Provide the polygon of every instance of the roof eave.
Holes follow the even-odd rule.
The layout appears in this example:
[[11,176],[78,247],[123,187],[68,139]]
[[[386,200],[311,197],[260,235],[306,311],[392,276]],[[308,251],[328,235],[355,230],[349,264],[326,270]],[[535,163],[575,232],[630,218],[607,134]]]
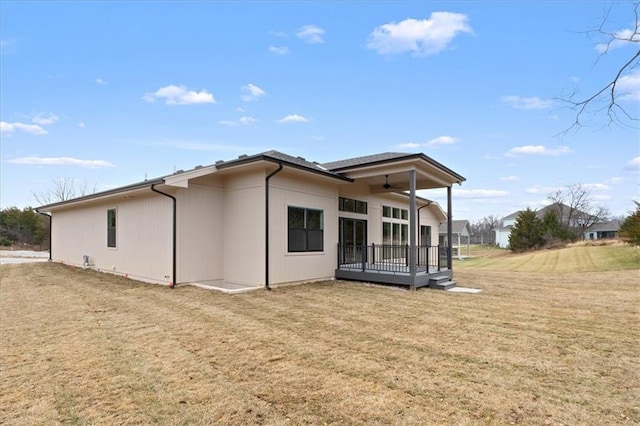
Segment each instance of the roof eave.
[[130,185],[96,193],[71,199],[39,206],[35,209],[38,211],[51,211],[59,208],[103,198],[109,198],[113,196],[142,189],[146,187],[150,187],[153,185],[164,183],[164,178],[158,178],[150,180]]
[[226,162],[216,166],[218,170],[223,170],[229,168],[262,161],[285,165],[289,167],[320,175],[326,177],[341,180],[345,182],[353,182],[355,180],[332,171],[326,171],[303,166],[289,161],[263,154],[256,156],[251,156]]

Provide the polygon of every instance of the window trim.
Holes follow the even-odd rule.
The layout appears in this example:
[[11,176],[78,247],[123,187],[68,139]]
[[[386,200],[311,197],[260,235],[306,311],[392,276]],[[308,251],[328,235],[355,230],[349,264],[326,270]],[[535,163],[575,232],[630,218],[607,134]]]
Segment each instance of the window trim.
[[[291,205],[287,205],[287,254],[322,253],[324,252],[324,210],[322,209],[303,207]],[[290,214],[291,209],[303,210],[303,227],[291,227],[290,222]],[[298,233],[302,232],[304,236],[304,249],[291,249],[292,230]],[[320,219],[319,228],[309,228],[308,219],[308,212],[320,212]],[[310,248],[310,234],[320,235],[320,248]]]
[[[107,249],[117,249],[118,245],[117,244],[118,237],[117,239],[118,231],[117,233],[118,223],[118,218],[117,207],[107,208]],[[111,216],[111,212],[113,212],[113,219],[114,225],[113,223],[113,227],[110,222]],[[113,243],[111,240],[111,232],[113,232]]]
[[[359,214],[366,215],[368,214],[368,202],[352,198],[339,196],[338,210],[342,212]],[[352,205],[353,209],[347,209],[346,206],[348,203]],[[363,210],[365,211],[358,211]]]

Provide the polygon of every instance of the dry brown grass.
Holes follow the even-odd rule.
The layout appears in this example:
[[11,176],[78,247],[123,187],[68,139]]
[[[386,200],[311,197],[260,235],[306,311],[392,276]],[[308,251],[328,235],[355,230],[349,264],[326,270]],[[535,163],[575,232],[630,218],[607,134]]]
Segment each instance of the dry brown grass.
[[0,423],[5,424],[459,424],[640,424],[639,342],[640,338],[639,270],[557,274],[522,272],[460,270],[455,277],[460,284],[485,290],[476,295],[424,290],[413,292],[341,282],[326,282],[237,295],[226,295],[192,287],[166,288],[54,264],[3,265],[0,298],[1,358]]

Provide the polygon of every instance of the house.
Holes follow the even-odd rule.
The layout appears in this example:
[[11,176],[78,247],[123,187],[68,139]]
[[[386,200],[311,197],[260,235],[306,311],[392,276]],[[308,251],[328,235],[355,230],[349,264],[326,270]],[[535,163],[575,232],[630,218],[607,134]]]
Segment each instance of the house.
[[394,284],[414,288],[452,280],[451,251],[438,246],[438,234],[432,232],[451,217],[438,204],[417,196],[415,191],[447,187],[447,211],[451,213],[452,185],[464,182],[465,178],[424,154],[384,153],[321,164],[275,151],[235,158],[114,189],[40,207],[38,211],[49,215],[51,222],[51,260],[123,275],[139,280],[170,285],[189,283],[233,292],[259,287],[334,278]]
[[[559,222],[567,225],[572,228],[590,229],[597,224],[592,224],[597,218],[589,214],[561,203],[553,203],[536,211],[536,216],[542,220],[547,212],[551,211],[555,211]],[[495,229],[496,243],[498,247],[509,248],[509,237],[512,230],[518,217],[522,211],[517,211],[502,218],[501,226]]]
[[605,222],[596,223],[590,226],[584,233],[583,238],[586,240],[590,240],[613,239],[618,238],[618,232],[622,222],[614,220]]
[[470,246],[471,228],[468,220],[451,220],[452,230],[452,237],[451,244],[448,243],[448,224],[447,222],[440,224],[439,231],[439,244],[442,246],[450,246],[453,251],[453,255],[462,260],[463,252],[463,246],[466,246],[466,256],[470,256]]
[[520,210],[502,218],[501,226],[494,230],[495,236],[496,246],[503,248],[509,248],[509,238],[511,231],[515,225],[515,222],[521,212]]

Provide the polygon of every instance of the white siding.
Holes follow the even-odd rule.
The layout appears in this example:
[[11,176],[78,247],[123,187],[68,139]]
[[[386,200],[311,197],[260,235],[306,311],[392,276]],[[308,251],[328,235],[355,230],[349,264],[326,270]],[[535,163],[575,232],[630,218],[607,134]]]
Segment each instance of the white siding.
[[[52,260],[79,266],[83,266],[83,255],[90,255],[90,263],[99,270],[128,275],[133,278],[149,282],[168,284],[172,281],[172,264],[171,260],[172,248],[171,226],[172,220],[171,200],[156,193],[127,199],[123,198],[117,199],[107,204],[94,205],[70,210],[58,210],[53,213],[52,226]],[[116,248],[107,248],[107,209],[116,208]]]
[[264,205],[264,190],[265,172],[263,168],[247,173],[227,176],[224,181],[225,187],[222,201],[224,246],[224,261],[225,283],[248,286],[259,286],[264,285],[264,255],[265,245],[264,218],[265,214]]
[[178,249],[177,260],[178,269],[177,274],[179,283],[190,282],[207,282],[224,280],[223,194],[220,188],[190,183],[188,189],[179,189],[177,196],[177,245]]
[[[338,234],[338,196],[337,183],[333,184],[325,179],[315,179],[307,174],[303,174],[287,168],[272,178],[270,185],[270,283],[274,284],[332,278],[336,267]],[[324,241],[322,252],[288,253],[288,206],[316,209],[323,211]]]

